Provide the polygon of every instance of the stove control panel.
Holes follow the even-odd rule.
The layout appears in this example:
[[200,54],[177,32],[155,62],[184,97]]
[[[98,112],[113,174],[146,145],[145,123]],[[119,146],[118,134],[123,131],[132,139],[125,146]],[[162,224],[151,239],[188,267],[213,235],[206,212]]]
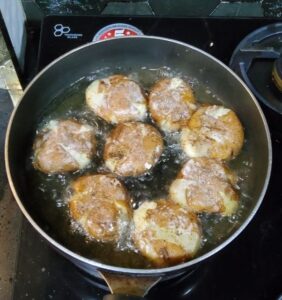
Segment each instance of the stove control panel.
[[234,49],[241,40],[248,34],[259,27],[274,21],[263,19],[251,19],[247,20],[224,18],[159,18],[147,16],[145,17],[120,17],[88,16],[52,16],[44,17],[42,24],[39,49],[38,71],[49,63],[61,55],[77,47],[87,43],[101,39],[117,36],[138,35],[142,34],[165,37],[179,40],[200,48],[210,53],[226,63],[228,62]]

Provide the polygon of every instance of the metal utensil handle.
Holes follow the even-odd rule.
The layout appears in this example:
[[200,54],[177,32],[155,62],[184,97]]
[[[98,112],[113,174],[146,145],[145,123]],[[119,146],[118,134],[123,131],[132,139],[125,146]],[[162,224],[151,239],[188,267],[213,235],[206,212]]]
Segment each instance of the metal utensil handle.
[[111,273],[103,271],[99,271],[100,275],[104,278],[112,294],[110,295],[106,295],[103,300],[110,300],[141,299],[145,299],[144,297],[152,287],[158,283],[162,278],[159,276],[146,276],[122,275],[114,273]]
[[136,300],[145,299],[144,297],[138,296],[127,295],[113,294],[108,294],[103,297],[103,300]]

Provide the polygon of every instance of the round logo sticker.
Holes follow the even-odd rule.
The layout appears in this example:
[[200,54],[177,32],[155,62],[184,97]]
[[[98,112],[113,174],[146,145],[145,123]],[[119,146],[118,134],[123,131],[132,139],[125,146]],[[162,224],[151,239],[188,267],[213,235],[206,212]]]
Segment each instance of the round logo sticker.
[[136,27],[128,24],[122,23],[117,23],[109,25],[108,25],[99,30],[95,35],[93,39],[93,41],[98,41],[106,39],[118,37],[129,36],[143,35],[142,31],[140,30]]

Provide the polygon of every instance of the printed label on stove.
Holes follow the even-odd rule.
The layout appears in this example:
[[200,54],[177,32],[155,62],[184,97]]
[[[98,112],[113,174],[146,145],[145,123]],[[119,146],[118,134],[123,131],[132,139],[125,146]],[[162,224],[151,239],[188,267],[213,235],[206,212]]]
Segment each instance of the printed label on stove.
[[69,39],[77,39],[83,36],[83,34],[79,33],[75,33],[71,32],[71,28],[69,26],[65,26],[62,24],[57,24],[53,27],[54,29],[54,33],[53,31],[54,36],[58,38],[61,37],[65,37]]
[[98,41],[111,38],[127,36],[132,36],[143,35],[142,31],[140,30],[136,27],[132,25],[123,23],[117,23],[109,25],[108,25],[99,30],[95,35],[93,39],[93,41]]

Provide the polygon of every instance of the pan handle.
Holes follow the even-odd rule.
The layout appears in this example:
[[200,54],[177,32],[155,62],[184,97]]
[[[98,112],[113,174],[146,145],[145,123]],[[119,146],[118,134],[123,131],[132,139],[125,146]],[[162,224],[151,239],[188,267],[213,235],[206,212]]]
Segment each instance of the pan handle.
[[103,296],[103,300],[137,300],[146,299],[143,297],[128,295],[111,294],[110,294]]
[[161,280],[160,276],[156,277],[152,276],[129,276],[112,273],[110,273],[103,271],[98,272],[106,282],[112,294],[104,296],[103,300],[130,300],[145,299],[144,297],[154,285],[155,285]]

